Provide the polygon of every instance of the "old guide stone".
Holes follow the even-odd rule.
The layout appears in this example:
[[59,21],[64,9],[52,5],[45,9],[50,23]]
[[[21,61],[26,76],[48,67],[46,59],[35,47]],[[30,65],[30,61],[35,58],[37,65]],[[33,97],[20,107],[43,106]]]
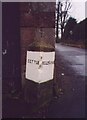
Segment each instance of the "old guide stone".
[[53,89],[54,79],[53,81],[54,77],[54,69],[55,53],[55,49],[52,45],[48,44],[45,42],[41,40],[40,41],[36,41],[29,45],[27,52],[26,59],[26,77],[25,82],[26,80],[25,85],[25,99],[29,105],[31,111],[36,111],[40,108],[44,107],[49,104],[53,97]]
[[[49,3],[51,2],[43,4],[45,3],[38,4],[40,3],[31,3],[26,5],[22,4],[23,6],[22,5],[23,10],[21,14],[21,36],[22,40],[21,40],[23,44],[21,45],[23,46],[22,49],[23,52],[21,52],[23,57],[22,57],[24,61],[23,61],[25,76],[23,80],[24,82],[23,86],[24,90],[24,97],[25,101],[29,104],[29,107],[30,111],[35,112],[33,111],[38,111],[38,109],[43,107],[49,103],[52,99],[53,97],[53,93],[54,75],[54,70],[55,52],[55,11],[55,3]],[[29,12],[28,12],[29,14],[25,13],[28,9]],[[25,58],[26,60],[26,66],[25,63]],[[29,11],[30,8],[32,10],[30,11]],[[26,55],[26,59],[25,57]],[[26,7],[27,6],[29,7]],[[54,9],[51,9],[52,8]]]

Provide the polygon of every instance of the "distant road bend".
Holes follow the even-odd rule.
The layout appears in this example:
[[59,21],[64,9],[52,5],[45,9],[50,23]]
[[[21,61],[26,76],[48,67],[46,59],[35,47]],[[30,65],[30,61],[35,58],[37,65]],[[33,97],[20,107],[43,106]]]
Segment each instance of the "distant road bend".
[[58,51],[60,55],[61,55],[63,59],[70,63],[70,67],[79,75],[83,76],[87,76],[86,72],[84,71],[86,71],[85,60],[87,56],[87,51],[85,51],[85,49],[78,48],[74,47],[71,47],[59,44],[56,44],[55,47],[56,51]]

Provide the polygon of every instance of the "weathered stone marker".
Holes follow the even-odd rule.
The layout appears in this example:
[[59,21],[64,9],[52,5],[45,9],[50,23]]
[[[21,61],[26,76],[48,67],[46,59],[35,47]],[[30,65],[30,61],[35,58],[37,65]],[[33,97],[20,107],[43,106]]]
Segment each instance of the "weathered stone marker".
[[40,42],[37,42],[33,43],[33,44],[29,46],[29,48],[27,52],[26,67],[26,76],[25,93],[25,98],[27,102],[31,105],[31,109],[37,109],[44,106],[45,105],[52,100],[53,94],[53,83],[54,71],[54,67],[55,53],[54,48],[51,46],[50,48],[48,44],[46,48],[45,47],[43,42],[43,44]]
[[[24,68],[22,67],[22,69],[25,69],[25,80],[23,77],[24,94],[25,99],[27,103],[29,103],[31,111],[37,110],[38,108],[42,107],[52,100],[53,94],[54,71],[55,53],[55,28],[54,30],[55,24],[55,3],[50,3],[50,2],[48,3],[33,3],[25,4],[21,3],[21,42],[24,43],[23,46],[26,46],[24,50],[22,47],[22,53],[26,53],[24,54],[26,55],[22,55],[22,62],[22,66],[25,66]],[[28,38],[25,37],[26,31],[29,32]],[[23,61],[24,61],[23,59],[27,59],[26,60],[25,64]],[[32,32],[32,34],[30,34],[30,29]],[[26,40],[29,41],[31,42],[25,42]],[[26,13],[25,15],[25,11],[27,11]],[[26,38],[26,39],[27,40],[23,39]],[[27,25],[27,29],[26,27]],[[32,42],[31,40],[32,38]],[[25,58],[23,57],[25,56]],[[30,44],[27,44],[28,43]]]

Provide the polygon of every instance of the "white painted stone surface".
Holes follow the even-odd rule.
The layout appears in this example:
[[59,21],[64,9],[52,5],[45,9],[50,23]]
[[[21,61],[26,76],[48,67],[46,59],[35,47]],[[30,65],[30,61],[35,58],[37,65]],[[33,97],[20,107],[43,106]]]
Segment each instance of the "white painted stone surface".
[[38,83],[42,83],[53,79],[54,71],[54,64],[55,56],[55,52],[39,52],[35,51],[37,52],[33,51],[27,51],[27,55],[26,66],[26,79],[31,80]]

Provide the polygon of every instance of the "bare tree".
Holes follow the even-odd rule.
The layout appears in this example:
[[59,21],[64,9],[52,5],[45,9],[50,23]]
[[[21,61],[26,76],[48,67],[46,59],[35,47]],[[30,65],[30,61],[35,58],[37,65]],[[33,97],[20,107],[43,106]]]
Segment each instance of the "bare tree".
[[70,0],[61,0],[63,1],[58,1],[56,5],[56,37],[58,42],[59,36],[60,35],[61,35],[61,39],[62,39],[65,25],[69,17],[69,10],[70,10],[72,5],[71,4]]

